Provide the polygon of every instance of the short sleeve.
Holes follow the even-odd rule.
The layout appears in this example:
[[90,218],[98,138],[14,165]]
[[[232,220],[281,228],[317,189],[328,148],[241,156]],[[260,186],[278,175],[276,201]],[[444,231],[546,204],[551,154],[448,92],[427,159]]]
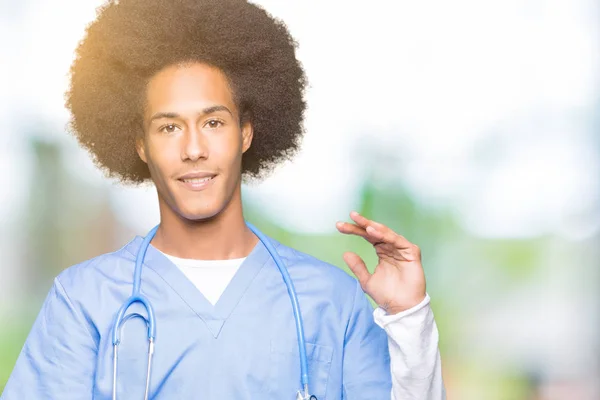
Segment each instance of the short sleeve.
[[354,299],[354,303],[347,327],[345,338],[343,362],[343,400],[389,400],[391,391],[390,359],[387,334],[382,328],[375,323],[373,316],[373,307],[357,281]]
[[71,399],[92,399],[95,364],[97,351],[96,344],[80,311],[73,305],[57,277],[44,302],[41,310],[35,321],[1,397],[2,400]]

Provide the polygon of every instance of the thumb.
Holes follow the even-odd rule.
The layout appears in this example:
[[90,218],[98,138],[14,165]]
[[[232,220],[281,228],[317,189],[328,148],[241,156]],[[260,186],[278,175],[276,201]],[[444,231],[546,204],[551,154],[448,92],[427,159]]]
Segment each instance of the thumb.
[[343,258],[346,263],[358,280],[364,292],[367,283],[371,276],[364,262],[361,257],[356,254],[352,252],[347,252],[343,254]]

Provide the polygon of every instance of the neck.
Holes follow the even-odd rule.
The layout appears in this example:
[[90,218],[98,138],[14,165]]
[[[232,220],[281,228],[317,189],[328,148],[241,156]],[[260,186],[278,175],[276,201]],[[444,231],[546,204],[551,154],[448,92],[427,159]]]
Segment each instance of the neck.
[[160,208],[161,222],[156,234],[151,243],[156,248],[164,253],[180,258],[204,260],[222,260],[246,257],[256,245],[258,239],[250,229],[246,226],[243,214],[240,188],[239,187],[232,199],[220,213],[210,218],[197,221],[187,220],[176,213],[160,199]]

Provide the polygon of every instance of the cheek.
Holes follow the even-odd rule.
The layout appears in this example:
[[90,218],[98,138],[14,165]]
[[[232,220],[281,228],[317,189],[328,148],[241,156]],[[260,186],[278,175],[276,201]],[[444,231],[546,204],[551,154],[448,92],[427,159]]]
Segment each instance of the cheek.
[[218,138],[213,143],[210,150],[210,155],[213,159],[217,159],[224,164],[223,167],[227,166],[234,166],[241,160],[242,150],[242,142],[240,133],[236,131]]
[[165,171],[169,169],[169,166],[173,166],[177,165],[176,162],[180,162],[180,152],[176,144],[169,141],[156,141],[148,146],[147,157],[149,161],[154,167],[155,170]]

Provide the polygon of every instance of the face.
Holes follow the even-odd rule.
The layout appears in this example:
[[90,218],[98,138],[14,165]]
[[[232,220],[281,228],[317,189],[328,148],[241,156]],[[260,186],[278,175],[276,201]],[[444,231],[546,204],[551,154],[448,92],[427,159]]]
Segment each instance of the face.
[[202,63],[168,66],[152,77],[147,86],[144,119],[145,136],[137,141],[137,150],[140,157],[148,165],[151,177],[157,188],[161,212],[173,212],[186,220],[200,220],[213,217],[223,211],[235,198],[240,196],[241,168],[242,154],[249,148],[252,138],[252,126],[248,123],[241,125],[239,112],[234,102],[233,95],[226,76],[218,69]]

